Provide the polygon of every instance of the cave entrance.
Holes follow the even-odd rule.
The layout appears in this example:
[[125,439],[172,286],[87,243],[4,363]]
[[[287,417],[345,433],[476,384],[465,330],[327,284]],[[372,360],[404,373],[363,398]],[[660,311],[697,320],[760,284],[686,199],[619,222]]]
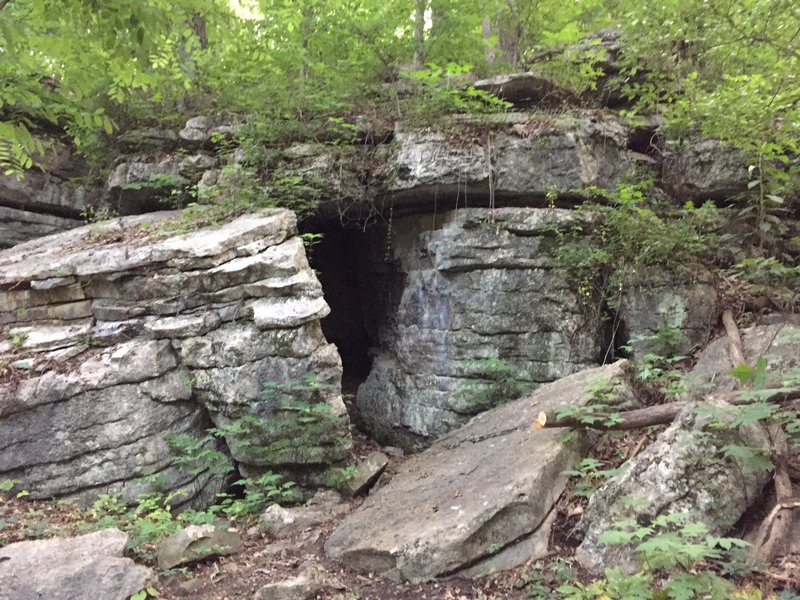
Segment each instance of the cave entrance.
[[365,296],[363,292],[365,272],[365,235],[360,229],[343,227],[339,222],[325,224],[315,223],[312,230],[314,235],[321,234],[321,239],[313,244],[309,252],[309,261],[321,282],[325,299],[331,308],[330,314],[321,321],[323,332],[328,342],[337,346],[343,365],[342,390],[345,395],[355,396],[358,386],[366,380],[372,365],[370,349],[375,334],[371,337],[366,324],[364,305]]

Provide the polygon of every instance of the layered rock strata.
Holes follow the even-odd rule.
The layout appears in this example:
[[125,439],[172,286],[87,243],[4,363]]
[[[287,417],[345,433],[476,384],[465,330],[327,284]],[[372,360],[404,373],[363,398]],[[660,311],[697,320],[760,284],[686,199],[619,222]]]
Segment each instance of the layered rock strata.
[[[200,503],[220,487],[220,477],[199,469],[189,474],[178,468],[165,438],[171,434],[203,435],[212,423],[224,429],[224,442],[242,470],[320,468],[347,456],[350,440],[340,392],[341,364],[336,348],[325,341],[318,321],[329,310],[307,261],[292,212],[277,209],[239,218],[217,228],[198,228],[179,213],[161,213],[116,219],[28,242],[0,254],[0,479],[14,479],[34,497],[72,496],[92,498],[101,493],[120,494],[129,501],[152,486],[154,476],[168,489],[183,487]],[[302,435],[287,399],[320,417],[307,422],[314,435]],[[252,420],[245,439],[235,426],[243,419]],[[175,228],[191,230],[170,238]]]

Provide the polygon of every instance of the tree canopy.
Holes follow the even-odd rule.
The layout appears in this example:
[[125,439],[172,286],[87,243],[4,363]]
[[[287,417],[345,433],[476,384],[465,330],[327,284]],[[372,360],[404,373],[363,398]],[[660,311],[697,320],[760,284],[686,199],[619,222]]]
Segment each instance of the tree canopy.
[[657,110],[667,116],[674,135],[697,131],[729,141],[770,160],[796,152],[800,114],[800,6],[790,0],[582,0],[570,2],[551,0],[143,0],[0,0],[0,167],[14,173],[31,166],[42,144],[32,132],[52,127],[67,133],[79,148],[90,148],[97,139],[132,122],[163,121],[191,112],[263,113],[297,120],[316,114],[343,114],[386,101],[384,83],[398,77],[407,65],[426,68],[454,65],[478,75],[529,68],[539,69],[575,88],[590,88],[602,74],[602,50],[595,43],[576,43],[604,28],[618,28],[626,47],[619,59],[624,68],[614,83],[637,102],[635,109]]

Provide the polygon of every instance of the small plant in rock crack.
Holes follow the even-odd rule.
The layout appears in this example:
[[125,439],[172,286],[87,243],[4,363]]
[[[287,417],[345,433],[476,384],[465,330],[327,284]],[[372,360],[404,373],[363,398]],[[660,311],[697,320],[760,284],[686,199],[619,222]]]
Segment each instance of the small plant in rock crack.
[[175,464],[185,468],[190,475],[197,475],[204,472],[216,475],[225,475],[233,471],[234,467],[229,456],[220,449],[220,441],[233,428],[216,427],[207,429],[205,436],[194,436],[182,434],[171,434],[164,438],[175,455]]
[[622,467],[611,469],[602,469],[603,463],[596,459],[587,457],[581,460],[578,464],[575,469],[564,471],[562,474],[579,479],[575,486],[573,492],[576,496],[589,497],[597,490],[599,481],[613,477],[621,473],[625,469]]
[[518,367],[502,359],[495,358],[467,361],[464,365],[475,378],[463,385],[456,393],[456,397],[465,401],[471,411],[477,412],[488,409],[518,398],[530,392],[534,387],[532,383],[523,379],[523,373]]
[[27,340],[27,334],[23,332],[11,332],[9,335],[9,342],[13,350],[16,351],[22,349],[22,348]]
[[636,361],[636,378],[640,381],[655,387],[667,398],[675,398],[685,391],[685,383],[679,366],[686,361],[686,356],[681,353],[679,349],[685,346],[686,338],[682,331],[673,327],[665,326],[658,329],[654,334],[636,336],[622,349],[631,354],[637,345],[646,350]]

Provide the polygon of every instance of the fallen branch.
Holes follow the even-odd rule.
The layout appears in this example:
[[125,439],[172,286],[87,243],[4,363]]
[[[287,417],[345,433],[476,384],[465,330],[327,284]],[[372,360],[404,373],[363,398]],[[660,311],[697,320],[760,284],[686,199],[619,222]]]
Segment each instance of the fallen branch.
[[[560,419],[548,417],[542,412],[534,423],[534,428],[548,428],[569,427],[581,429],[620,430],[627,430],[671,423],[678,414],[687,406],[700,404],[692,401],[677,401],[675,402],[617,413],[588,413],[566,416]],[[764,397],[742,396],[740,392],[720,394],[709,397],[709,401],[716,401],[723,402],[733,405],[744,405],[762,401],[780,404],[800,400],[800,389],[787,390],[783,389],[771,390],[767,389],[761,391]]]
[[[749,551],[750,556],[758,560],[769,563],[785,552],[794,519],[792,502],[795,498],[789,473],[789,464],[790,452],[788,443],[781,425],[773,419],[766,421],[766,427],[772,443],[772,461],[775,467],[773,479],[776,495],[776,505],[762,522],[754,542]],[[734,368],[745,363],[740,333],[730,310],[725,310],[722,319],[729,342],[729,356]]]
[[770,427],[770,434],[773,439],[773,461],[775,465],[775,471],[773,479],[776,493],[776,505],[764,519],[761,524],[750,551],[750,555],[757,560],[770,563],[786,551],[788,536],[791,535],[794,518],[794,508],[800,507],[800,498],[793,497],[793,489],[789,473],[789,447],[785,436],[779,424],[773,422]]
[[734,368],[745,362],[742,346],[742,340],[731,310],[725,310],[722,317],[722,321],[725,328],[729,343],[729,355]]

